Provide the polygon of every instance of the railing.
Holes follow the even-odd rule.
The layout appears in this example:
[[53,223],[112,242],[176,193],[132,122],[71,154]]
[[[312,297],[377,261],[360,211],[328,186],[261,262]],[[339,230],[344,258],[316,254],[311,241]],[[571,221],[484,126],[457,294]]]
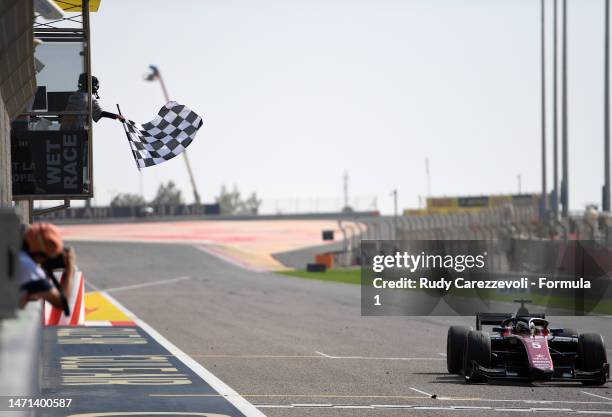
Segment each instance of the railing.
[[553,219],[541,222],[537,211],[534,207],[505,206],[486,209],[454,213],[392,217],[387,216],[346,219],[338,222],[343,244],[342,252],[337,255],[340,266],[347,266],[359,264],[361,253],[361,240],[499,240],[514,239],[547,240],[593,240],[605,246],[612,246],[612,215],[588,210],[582,213],[573,213],[569,218],[561,220]]

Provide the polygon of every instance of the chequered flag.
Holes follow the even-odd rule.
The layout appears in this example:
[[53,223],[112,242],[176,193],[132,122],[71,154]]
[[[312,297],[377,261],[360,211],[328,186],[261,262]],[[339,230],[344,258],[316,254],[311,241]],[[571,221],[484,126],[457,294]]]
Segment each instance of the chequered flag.
[[124,124],[133,155],[139,169],[159,164],[172,158],[184,151],[187,146],[192,142],[198,130],[203,124],[202,118],[186,106],[170,101],[160,109],[156,118],[150,122],[140,125],[130,120],[125,120]]

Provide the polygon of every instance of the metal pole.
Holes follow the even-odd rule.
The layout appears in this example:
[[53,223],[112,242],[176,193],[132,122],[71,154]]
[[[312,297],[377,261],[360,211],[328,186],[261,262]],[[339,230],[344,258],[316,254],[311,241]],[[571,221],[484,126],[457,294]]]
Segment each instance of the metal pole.
[[139,189],[140,195],[144,200],[143,183],[143,173],[141,169],[139,172]]
[[397,232],[398,224],[398,210],[397,195],[398,197],[397,189],[392,190],[392,194],[394,198],[394,230],[392,234],[392,238],[395,238]]
[[609,73],[609,0],[605,0],[605,16],[604,63],[604,177],[604,186],[603,193],[602,210],[606,212],[610,212],[610,116],[610,107],[609,96],[610,92]]
[[558,30],[557,26],[558,22],[557,4],[557,0],[554,0],[553,5],[553,170],[554,192],[553,196],[552,207],[555,219],[557,219],[559,214],[559,191],[558,168],[558,120],[557,116],[558,110],[558,67],[558,51],[557,42]]
[[[132,153],[138,170],[141,171],[141,169],[138,162],[138,159],[132,147],[132,143],[125,121],[122,125],[128,141],[128,146],[129,146]],[[122,115],[119,104],[116,104],[117,110],[118,110],[118,114],[122,116]]]
[[546,95],[545,52],[545,5],[544,0],[540,0],[541,10],[541,141],[542,163],[542,193],[540,205],[540,218],[542,222],[546,219],[547,205],[547,189],[546,166]]
[[[196,184],[187,153],[186,148],[182,153],[187,169],[193,191],[194,198],[197,205],[201,205],[201,201],[200,196],[197,190]],[[170,101],[169,95],[164,82],[161,72],[157,68],[156,73],[156,77],[160,82],[166,102]]]
[[521,174],[519,174],[517,175],[518,189],[518,193],[519,195],[522,194],[522,183]]
[[33,223],[34,205],[34,200],[30,199],[26,201],[28,201],[27,208],[27,223],[29,224]]
[[84,36],[84,69],[87,74],[88,86],[87,90],[88,95],[87,106],[87,133],[89,142],[87,147],[88,161],[87,175],[89,182],[89,191],[90,196],[94,196],[94,181],[93,177],[94,173],[93,160],[93,144],[92,109],[93,103],[91,73],[91,50],[92,44],[90,22],[90,0],[83,0],[82,5],[82,17]]
[[429,161],[428,157],[426,157],[425,162],[426,175],[427,187],[427,197],[430,197],[431,195],[431,181],[430,176]]
[[344,202],[344,206],[341,210],[347,209],[349,206],[348,185],[349,178],[348,177],[348,173],[346,170],[343,175],[343,190]]
[[157,76],[157,77],[160,82],[166,102],[169,102],[170,100],[168,92],[166,88],[165,83],[161,74],[158,69]]
[[340,230],[342,234],[343,239],[342,242],[342,252],[343,256],[341,260],[341,265],[347,268],[348,264],[347,260],[348,256],[348,243],[346,230],[342,225],[342,220],[338,220],[338,227]]
[[568,155],[568,99],[567,76],[567,4],[567,0],[563,0],[563,10],[562,57],[562,194],[562,216],[566,219],[569,215],[569,178]]

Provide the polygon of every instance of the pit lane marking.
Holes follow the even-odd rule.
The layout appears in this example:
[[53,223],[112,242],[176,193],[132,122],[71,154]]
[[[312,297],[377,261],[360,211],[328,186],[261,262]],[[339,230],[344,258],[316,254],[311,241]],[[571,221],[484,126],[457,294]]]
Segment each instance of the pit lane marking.
[[610,401],[612,401],[612,398],[607,397],[593,393],[585,391],[581,391],[581,393],[595,397],[596,397]]
[[442,358],[422,357],[378,357],[356,356],[335,356],[329,355],[319,351],[314,352],[322,357],[330,359],[341,359],[364,360],[385,360],[408,361],[441,361],[446,360]]
[[80,414],[71,414],[67,417],[114,417],[137,416],[145,417],[150,416],[181,416],[179,417],[188,416],[213,417],[230,417],[226,414],[208,413],[173,412],[171,411],[144,411],[146,412],[138,411],[131,411],[126,412],[125,411],[121,412],[99,413],[99,412]]
[[265,417],[265,415],[230,387],[201,365],[169,341],[152,327],[138,317],[106,292],[101,292],[116,308],[120,310],[129,317],[145,332],[177,359],[201,378],[212,388],[247,417]]

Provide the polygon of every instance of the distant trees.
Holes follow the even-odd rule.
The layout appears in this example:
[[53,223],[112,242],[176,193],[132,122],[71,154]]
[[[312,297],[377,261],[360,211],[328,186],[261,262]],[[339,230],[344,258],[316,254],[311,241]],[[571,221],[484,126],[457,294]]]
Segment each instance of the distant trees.
[[141,195],[129,193],[120,193],[115,195],[111,201],[110,206],[113,207],[134,207],[132,206],[140,207],[146,205],[146,201]]
[[[154,206],[178,206],[184,204],[183,196],[181,191],[171,179],[166,183],[161,183],[158,188],[155,198],[148,203],[141,195],[129,193],[120,193],[114,196],[110,202],[111,207],[144,207],[149,205]],[[214,200],[219,204],[221,213],[231,215],[257,215],[262,202],[254,191],[246,197],[243,197],[235,184],[231,190],[223,184],[218,196]]]
[[230,192],[227,187],[223,185],[218,196],[214,199],[220,206],[221,214],[258,214],[258,210],[262,203],[262,200],[257,198],[256,192],[251,193],[246,199],[242,198],[238,188],[234,185],[233,189]]
[[180,205],[184,203],[181,190],[177,188],[175,183],[171,179],[165,184],[163,183],[159,185],[155,198],[151,201],[151,205],[164,205],[175,206]]

